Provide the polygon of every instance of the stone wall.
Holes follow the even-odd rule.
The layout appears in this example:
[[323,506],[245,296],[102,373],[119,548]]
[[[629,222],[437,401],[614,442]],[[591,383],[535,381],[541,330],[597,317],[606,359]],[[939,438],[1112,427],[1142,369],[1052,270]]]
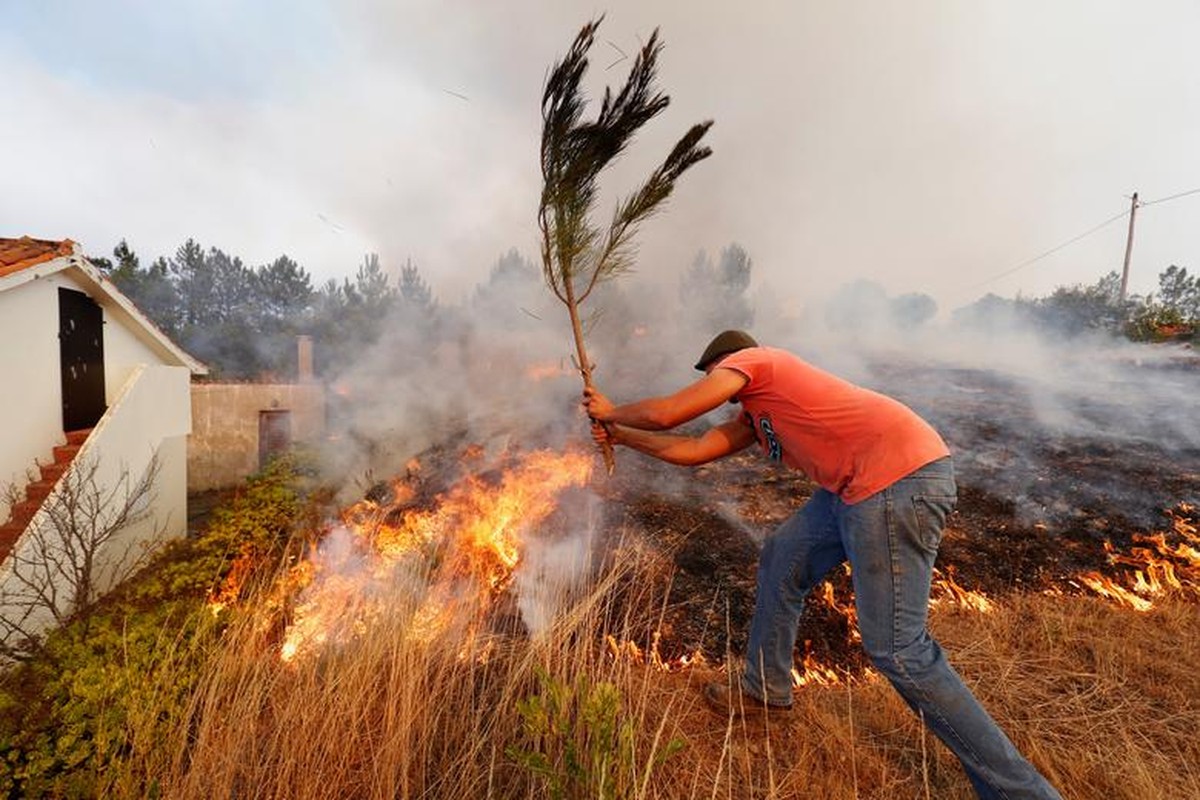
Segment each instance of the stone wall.
[[200,383],[192,385],[192,432],[188,439],[188,492],[197,492],[234,486],[260,468],[260,421],[264,412],[286,412],[290,425],[290,439],[293,444],[313,443],[324,436],[326,421],[325,389],[321,384],[233,384]]

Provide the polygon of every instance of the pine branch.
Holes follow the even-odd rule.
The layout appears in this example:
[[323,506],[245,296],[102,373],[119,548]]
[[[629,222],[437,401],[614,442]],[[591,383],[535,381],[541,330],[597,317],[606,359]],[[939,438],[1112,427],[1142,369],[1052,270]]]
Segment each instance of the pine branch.
[[[544,277],[552,293],[567,306],[573,329],[579,366],[586,387],[590,387],[592,366],[586,355],[579,307],[599,282],[631,270],[635,253],[633,237],[641,223],[653,215],[671,195],[676,180],[692,166],[712,154],[710,149],[700,144],[712,121],[692,126],[640,188],[619,203],[606,231],[602,232],[590,221],[601,173],[628,148],[638,130],[669,106],[669,97],[656,89],[657,61],[663,47],[656,29],[637,55],[624,85],[616,95],[607,87],[595,120],[583,121],[586,100],[580,87],[588,66],[587,55],[603,16],[583,26],[566,55],[551,68],[542,96],[543,125],[540,156],[543,185],[538,212]],[[613,466],[611,446],[604,448],[610,474]]]

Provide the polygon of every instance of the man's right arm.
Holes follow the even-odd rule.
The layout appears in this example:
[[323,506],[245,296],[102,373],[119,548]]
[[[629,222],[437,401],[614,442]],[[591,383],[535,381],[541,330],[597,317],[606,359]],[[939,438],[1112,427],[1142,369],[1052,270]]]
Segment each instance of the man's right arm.
[[608,436],[610,440],[672,464],[691,466],[707,463],[743,449],[755,441],[753,429],[740,417],[712,428],[699,437],[642,430],[617,424],[610,424]]

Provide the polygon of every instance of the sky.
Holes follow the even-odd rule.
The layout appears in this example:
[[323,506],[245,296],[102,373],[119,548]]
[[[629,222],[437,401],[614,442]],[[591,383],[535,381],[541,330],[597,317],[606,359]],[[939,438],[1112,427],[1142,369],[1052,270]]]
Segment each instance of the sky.
[[[735,240],[754,258],[754,292],[770,296],[785,314],[853,279],[875,280],[891,293],[926,292],[946,311],[987,293],[1041,295],[1062,284],[1089,283],[1122,264],[1131,191],[1150,201],[1200,188],[1200,47],[1200,5],[1187,1],[1062,0],[857,2],[530,2],[381,2],[192,0],[150,1],[0,0],[0,84],[7,114],[0,132],[0,235],[73,239],[102,256],[124,237],[145,260],[172,253],[188,236],[261,265],[286,252],[311,272],[315,283],[350,276],[370,251],[394,272],[410,257],[445,303],[462,299],[508,248],[535,257],[541,86],[548,68],[587,20],[604,13],[587,83],[591,96],[624,79],[633,53],[657,25],[665,42],[659,84],[673,99],[608,177],[601,214],[648,172],[690,124],[712,118],[711,157],[682,178],[668,209],[642,230],[636,280],[671,282],[702,248],[713,253]],[[1170,263],[1200,269],[1199,193],[1147,206],[1138,212],[1130,289],[1149,292]],[[1111,219],[1110,223],[1038,261],[1028,262]]]

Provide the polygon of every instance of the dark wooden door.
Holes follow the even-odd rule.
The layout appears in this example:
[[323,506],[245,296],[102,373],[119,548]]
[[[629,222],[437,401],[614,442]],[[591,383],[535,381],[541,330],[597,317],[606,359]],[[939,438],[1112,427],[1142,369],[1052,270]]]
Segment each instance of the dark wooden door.
[[259,428],[259,468],[264,467],[270,459],[286,451],[291,446],[291,428],[290,411],[285,410],[260,411]]
[[59,287],[60,328],[59,332],[63,422],[64,431],[92,428],[106,410],[103,341],[103,315],[101,307],[84,293]]

